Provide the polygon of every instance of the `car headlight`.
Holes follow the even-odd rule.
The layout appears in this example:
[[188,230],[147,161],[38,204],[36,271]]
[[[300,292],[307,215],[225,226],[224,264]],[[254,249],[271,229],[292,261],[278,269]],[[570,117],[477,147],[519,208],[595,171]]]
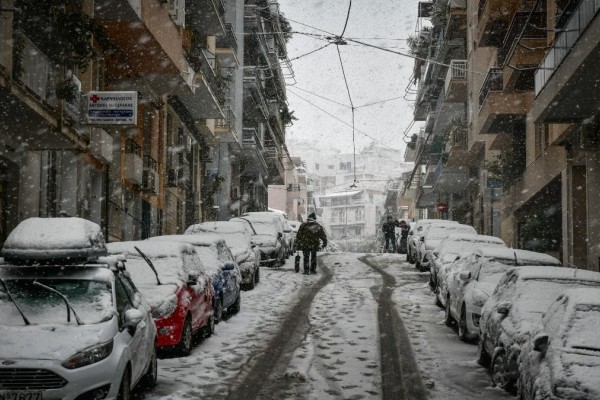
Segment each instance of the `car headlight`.
[[171,296],[164,301],[157,307],[152,310],[152,317],[156,319],[161,317],[170,316],[176,309],[178,304],[176,295]]
[[110,341],[89,347],[73,355],[63,362],[62,366],[68,369],[75,369],[95,363],[107,358],[111,354],[113,347],[113,340],[111,339]]

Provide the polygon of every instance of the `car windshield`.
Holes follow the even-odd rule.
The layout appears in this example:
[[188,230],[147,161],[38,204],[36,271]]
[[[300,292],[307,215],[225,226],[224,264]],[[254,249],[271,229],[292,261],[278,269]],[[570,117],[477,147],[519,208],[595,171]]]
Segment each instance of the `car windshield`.
[[275,236],[277,235],[277,231],[275,225],[270,223],[264,222],[259,222],[253,221],[253,225],[255,230],[257,234],[262,235],[270,235]]
[[[113,315],[111,283],[105,281],[74,279],[37,279],[37,281],[63,294],[69,301],[84,324],[95,324],[110,319]],[[23,313],[32,324],[67,324],[67,310],[64,300],[57,294],[34,285],[35,279],[5,279],[6,285],[11,296]],[[10,300],[5,288],[0,285],[0,318],[4,325],[12,325],[23,326],[23,320],[16,306]],[[70,324],[77,324],[72,316]]]
[[600,357],[600,337],[597,333],[600,328],[600,307],[596,305],[584,305],[582,304],[577,306],[576,310],[568,324],[568,332],[566,339],[565,347],[570,348],[597,352]]
[[502,275],[505,271],[511,267],[510,265],[504,264],[500,262],[491,262],[486,264],[480,269],[478,279],[480,281],[493,281],[497,282],[501,279]]

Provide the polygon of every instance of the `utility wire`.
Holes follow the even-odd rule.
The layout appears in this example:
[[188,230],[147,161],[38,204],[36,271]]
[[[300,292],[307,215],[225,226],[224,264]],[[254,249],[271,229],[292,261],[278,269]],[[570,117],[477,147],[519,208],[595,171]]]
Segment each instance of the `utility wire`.
[[[287,88],[291,93],[304,101],[328,115],[341,123],[349,127],[353,127],[351,125],[324,109],[311,102],[311,101],[294,92],[293,88]],[[396,149],[366,133],[360,130],[355,128],[354,130],[359,133],[365,136],[387,148],[393,151],[400,152],[402,150]]]
[[352,108],[346,104],[338,102],[338,101],[328,98],[318,94],[301,88],[297,86],[293,86],[295,87],[293,88],[312,95],[318,97],[322,99],[336,104],[347,108]]
[[354,174],[354,184],[356,184],[356,154],[355,131],[355,108],[352,99],[348,83],[340,50],[339,43],[336,47],[341,68],[344,81],[347,91],[350,103],[351,108],[352,124],[352,136],[353,150],[354,160],[353,164]]
[[352,2],[353,1],[349,0],[349,5],[348,7],[346,19],[342,33],[338,36],[343,37],[346,30],[350,15],[351,8],[352,4]]
[[370,103],[362,104],[364,105],[356,106],[355,109],[357,109],[367,107],[384,103],[395,100],[402,99],[403,99],[403,96],[399,96],[401,97],[396,97],[383,100]]
[[301,55],[293,58],[289,60],[291,62],[312,54],[326,48],[332,44],[333,43],[329,42],[327,44],[311,51]]

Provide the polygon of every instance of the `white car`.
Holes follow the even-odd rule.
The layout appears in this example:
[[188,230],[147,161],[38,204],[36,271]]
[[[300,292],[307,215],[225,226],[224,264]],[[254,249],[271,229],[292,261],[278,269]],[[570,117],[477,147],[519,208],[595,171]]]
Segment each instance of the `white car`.
[[489,366],[492,373],[492,380],[498,386],[509,391],[513,390],[519,376],[519,368],[518,361],[522,346],[528,341],[532,330],[541,320],[543,313],[547,311],[552,302],[564,291],[571,288],[600,287],[600,273],[591,271],[571,268],[535,267],[526,266],[510,268],[501,279],[492,295],[483,307],[480,322],[480,335],[477,360],[480,365]]
[[260,265],[275,267],[280,267],[284,262],[286,255],[286,249],[283,238],[283,233],[278,230],[278,224],[275,220],[251,219],[247,217],[238,217],[230,219],[230,221],[237,221],[242,220],[251,224],[256,233],[252,238],[252,243],[258,246],[260,253]]
[[186,235],[203,234],[214,234],[224,239],[227,245],[233,254],[238,265],[242,276],[242,289],[249,290],[253,289],[260,279],[260,254],[258,246],[252,244],[251,239],[252,236],[240,229],[240,222],[232,221],[216,221],[212,222],[205,222],[188,227],[185,233]]
[[0,333],[2,340],[0,355],[0,397],[4,399],[107,399],[128,398],[132,389],[140,382],[150,386],[156,385],[157,365],[155,344],[157,331],[148,306],[131,281],[121,261],[114,257],[101,257],[106,251],[100,227],[92,222],[77,218],[33,218],[22,222],[7,239],[2,254],[6,260],[0,266]]
[[425,259],[425,255],[428,251],[432,251],[447,237],[452,234],[478,234],[472,226],[463,224],[453,224],[451,225],[430,225],[424,232],[417,245],[415,257],[416,261],[415,265],[417,269],[424,271],[429,270],[429,260]]
[[493,236],[473,234],[451,234],[445,239],[432,251],[428,251],[425,255],[430,267],[430,285],[435,292],[437,288],[438,272],[447,265],[453,262],[463,253],[471,251],[481,246],[490,247],[507,247],[502,239]]
[[600,325],[600,288],[584,289],[580,288],[566,291],[545,312],[541,322],[532,332],[532,337],[523,348],[520,359],[520,375],[518,383],[519,398],[526,400],[541,399],[600,399],[600,336],[598,332]]
[[255,222],[266,223],[274,223],[278,233],[281,233],[282,240],[282,244],[284,248],[284,257],[281,263],[284,263],[286,258],[291,254],[291,241],[292,231],[288,224],[285,214],[281,212],[269,211],[263,212],[250,212],[242,214],[242,218],[249,220],[254,225]]
[[433,225],[442,225],[457,224],[458,222],[449,220],[433,219],[423,219],[418,221],[412,226],[410,231],[407,240],[407,261],[410,263],[416,263],[416,254],[420,239],[423,233],[428,226]]
[[465,255],[455,262],[440,286],[438,295],[446,310],[446,324],[451,325],[454,321],[458,321],[458,333],[460,340],[469,341],[478,337],[481,310],[505,272],[511,267],[529,265],[561,267],[560,260],[546,254],[523,250],[509,248],[483,247],[475,250],[469,254]]

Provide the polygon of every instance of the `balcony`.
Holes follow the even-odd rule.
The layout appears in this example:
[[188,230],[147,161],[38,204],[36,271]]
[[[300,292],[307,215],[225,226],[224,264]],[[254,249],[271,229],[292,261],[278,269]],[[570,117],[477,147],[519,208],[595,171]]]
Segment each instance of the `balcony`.
[[502,0],[479,0],[478,15],[479,20],[477,34],[476,32],[478,46],[483,47],[491,46],[496,47],[500,46],[506,35],[507,29],[511,21],[512,16],[517,10],[515,9],[519,6],[518,2]]
[[245,169],[245,173],[252,173],[264,175],[269,171],[264,157],[263,156],[263,147],[257,130],[253,128],[244,128],[242,138],[243,157],[247,158],[248,162]]
[[278,182],[282,182],[285,172],[283,164],[281,160],[281,153],[277,147],[265,147],[264,154],[270,177],[270,183],[275,184]]
[[226,35],[217,37],[217,47],[215,53],[220,65],[227,68],[237,68],[241,65],[237,57],[238,45],[236,35],[231,24],[227,23],[226,25]]
[[449,102],[466,102],[468,93],[467,88],[467,60],[452,60],[446,76],[445,85],[445,99]]
[[222,0],[203,0],[201,1],[190,1],[186,2],[188,6],[186,13],[186,24],[191,27],[203,36],[223,35],[227,34],[224,20],[225,8]]
[[576,9],[572,13],[562,32],[558,34],[551,48],[547,53],[535,74],[535,92],[537,96],[549,81],[579,40],[588,26],[591,24],[600,10],[600,2],[596,1],[582,1]]
[[[517,11],[514,15],[502,44],[497,53],[497,65],[504,66],[508,63],[517,66],[525,66],[538,65],[541,60],[535,58],[539,57],[540,51],[531,50],[527,50],[522,47],[518,46],[518,42],[531,48],[541,47],[545,47],[546,31],[546,12]],[[516,61],[510,59],[515,53],[517,47],[521,50],[525,50],[526,54],[531,52],[534,57],[530,60],[523,59]],[[529,18],[529,24],[526,24]],[[518,53],[522,55],[523,51]]]
[[534,100],[534,94],[530,91],[503,91],[503,77],[501,68],[491,68],[479,93],[479,115],[475,132],[479,134],[498,133],[508,131],[512,131],[514,124],[523,121]]
[[466,38],[467,30],[467,15],[466,4],[467,0],[450,0],[448,6],[448,20],[445,31],[445,36],[447,39],[462,38]]
[[219,136],[220,142],[225,143],[240,143],[239,138],[237,133],[236,126],[237,117],[233,110],[230,106],[226,106],[223,108],[224,114],[224,118],[217,119],[215,126],[215,131]]

